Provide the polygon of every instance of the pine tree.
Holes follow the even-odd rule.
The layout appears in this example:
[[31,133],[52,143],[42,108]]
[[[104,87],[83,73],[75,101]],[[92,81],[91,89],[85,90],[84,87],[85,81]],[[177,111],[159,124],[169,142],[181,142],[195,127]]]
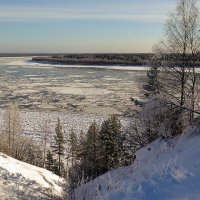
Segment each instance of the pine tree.
[[47,170],[54,172],[55,160],[54,162],[53,155],[50,150],[48,150],[46,158],[45,166]]
[[66,178],[67,176],[67,170],[66,169],[63,161],[61,161],[61,167],[60,176]]
[[85,144],[86,138],[86,134],[81,130],[80,134],[79,135],[78,141],[77,156],[77,160],[81,160],[85,151]]
[[121,125],[120,120],[116,117],[118,116],[113,116],[103,122],[101,128],[99,135],[99,152],[100,150],[99,159],[100,173],[104,173],[113,168],[119,167],[121,163],[121,159],[123,147],[123,138],[121,129]]
[[41,130],[42,136],[42,146],[43,162],[43,168],[45,168],[46,157],[48,156],[46,156],[47,152],[47,145],[49,141],[49,138],[50,130],[48,121],[44,121],[46,122],[41,122],[43,123],[39,124]]
[[62,163],[61,165],[62,161],[61,158],[63,157],[64,153],[64,142],[65,144],[63,133],[62,127],[60,121],[59,117],[57,123],[55,130],[55,134],[56,133],[54,137],[55,141],[55,144],[51,147],[53,147],[53,151],[58,157],[58,174],[60,177],[61,173],[61,167]]
[[77,134],[73,131],[75,130],[71,130],[70,135],[69,133],[69,138],[68,142],[69,142],[68,146],[69,150],[69,157],[71,158],[71,162],[72,168],[76,163],[77,157],[78,141]]
[[145,91],[145,96],[149,98],[157,94],[159,94],[160,86],[158,78],[160,71],[159,72],[160,62],[158,60],[152,59],[150,66],[151,64],[151,66],[148,72],[147,73],[147,81],[144,85],[143,87]]
[[70,135],[69,133],[68,146],[68,157],[70,161],[71,167],[69,168],[68,175],[68,179],[70,191],[70,193],[74,194],[74,189],[78,186],[79,182],[80,182],[78,177],[82,174],[81,173],[79,170],[79,167],[77,163],[78,158],[77,154],[78,148],[78,141],[77,134],[73,131],[75,130],[71,130]]
[[85,179],[87,179],[89,180],[97,177],[98,173],[98,165],[99,147],[99,128],[97,125],[96,121],[94,121],[89,128],[89,129],[85,137],[85,140],[83,146],[84,146],[83,148],[81,164],[82,164],[84,169],[84,173]]
[[85,139],[85,134],[81,129],[79,136],[79,145],[80,147],[83,143]]

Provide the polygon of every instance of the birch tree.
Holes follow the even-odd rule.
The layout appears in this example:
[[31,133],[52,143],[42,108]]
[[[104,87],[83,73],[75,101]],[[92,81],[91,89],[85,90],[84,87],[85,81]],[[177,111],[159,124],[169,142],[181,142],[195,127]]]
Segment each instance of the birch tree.
[[197,7],[196,0],[179,0],[177,4],[176,11],[172,13],[170,13],[165,27],[166,38],[158,44],[154,46],[154,51],[161,61],[161,66],[162,72],[160,76],[161,90],[162,93],[165,98],[177,105],[180,109],[179,112],[182,119],[183,117],[183,108],[187,107],[189,111],[184,113],[184,117],[187,118],[186,121],[191,122],[194,117],[195,104],[196,104],[195,98],[197,94],[196,89],[197,85],[198,77],[195,67],[198,58],[200,45],[199,28],[199,11]]
[[9,154],[13,157],[15,157],[14,153],[15,151],[16,146],[15,141],[16,143],[16,138],[21,134],[22,130],[21,131],[21,126],[20,111],[18,107],[17,103],[12,103],[6,108],[3,119],[4,123],[3,131],[6,136],[8,145]]

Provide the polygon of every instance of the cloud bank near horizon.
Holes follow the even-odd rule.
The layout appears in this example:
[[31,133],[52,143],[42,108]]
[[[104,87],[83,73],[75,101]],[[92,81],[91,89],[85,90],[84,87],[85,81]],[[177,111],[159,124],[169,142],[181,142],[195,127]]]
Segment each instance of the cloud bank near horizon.
[[17,4],[13,5],[12,3],[0,6],[0,21],[12,22],[21,21],[27,21],[64,20],[125,20],[145,22],[161,22],[165,20],[168,12],[166,12],[174,7],[174,3],[170,2],[161,3],[152,5],[153,1],[142,4],[137,3],[139,2],[120,3],[110,4],[112,3],[103,3],[105,2],[94,4],[94,3],[83,5],[83,6],[71,3],[72,4],[64,3],[55,3],[45,4],[41,4],[37,3],[37,2],[33,4],[33,0],[28,2],[32,2],[32,4]]
[[151,52],[152,46],[155,42],[159,40],[163,32],[163,26],[168,13],[175,10],[176,0],[117,0],[101,0],[97,1],[91,0],[7,0],[0,0],[0,25],[1,29],[0,34],[0,52],[77,52],[108,52],[115,53]]

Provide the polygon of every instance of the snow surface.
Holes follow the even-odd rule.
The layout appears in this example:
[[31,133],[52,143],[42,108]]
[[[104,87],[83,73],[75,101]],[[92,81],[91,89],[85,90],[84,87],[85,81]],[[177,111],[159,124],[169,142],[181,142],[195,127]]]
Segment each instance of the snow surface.
[[22,199],[58,199],[63,198],[64,192],[65,181],[58,176],[44,169],[22,162],[12,158],[0,152],[0,200],[9,199],[17,199],[15,200]]
[[143,148],[136,153],[136,160],[131,166],[119,168],[120,169],[112,170],[75,190],[76,200],[155,200],[200,200],[200,123],[176,138],[168,140],[164,140],[160,139]]

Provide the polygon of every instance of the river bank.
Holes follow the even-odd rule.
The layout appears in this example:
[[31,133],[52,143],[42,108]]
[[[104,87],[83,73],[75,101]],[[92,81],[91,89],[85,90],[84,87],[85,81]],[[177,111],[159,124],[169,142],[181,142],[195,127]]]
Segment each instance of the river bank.
[[45,56],[33,57],[32,60],[34,62],[46,63],[51,64],[70,65],[104,65],[111,66],[115,65],[126,66],[143,66],[147,64],[151,56],[151,54],[66,54],[68,55],[63,55]]

